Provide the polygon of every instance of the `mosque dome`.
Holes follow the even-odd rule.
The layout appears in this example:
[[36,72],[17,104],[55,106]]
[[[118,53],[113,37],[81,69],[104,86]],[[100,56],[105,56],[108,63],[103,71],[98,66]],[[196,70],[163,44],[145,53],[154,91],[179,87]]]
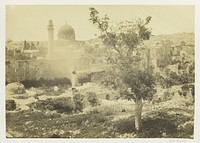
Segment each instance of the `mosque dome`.
[[75,40],[75,34],[74,30],[71,26],[66,23],[64,24],[66,25],[61,26],[58,31],[57,39],[60,40]]

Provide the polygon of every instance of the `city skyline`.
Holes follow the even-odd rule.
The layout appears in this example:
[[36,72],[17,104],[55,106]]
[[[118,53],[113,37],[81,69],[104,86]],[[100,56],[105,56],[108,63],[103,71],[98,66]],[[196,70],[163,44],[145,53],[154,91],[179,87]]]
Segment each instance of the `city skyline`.
[[171,5],[165,6],[160,5],[154,6],[142,6],[138,5],[115,6],[82,6],[74,5],[68,6],[67,5],[63,6],[59,5],[55,6],[38,6],[25,5],[23,6],[14,6],[8,5],[6,8],[6,39],[11,39],[15,41],[25,40],[42,41],[47,41],[47,25],[49,20],[52,19],[54,27],[54,39],[56,39],[58,30],[66,22],[74,28],[76,36],[76,40],[87,40],[95,38],[99,33],[95,25],[93,25],[89,19],[89,7],[95,7],[99,12],[101,16],[105,15],[106,13],[112,22],[117,22],[125,20],[133,20],[138,17],[144,19],[148,16],[152,16],[152,20],[150,26],[152,29],[152,34],[156,35],[165,34],[181,33],[184,32],[190,33],[194,32],[194,13],[195,11],[194,6],[169,6]]

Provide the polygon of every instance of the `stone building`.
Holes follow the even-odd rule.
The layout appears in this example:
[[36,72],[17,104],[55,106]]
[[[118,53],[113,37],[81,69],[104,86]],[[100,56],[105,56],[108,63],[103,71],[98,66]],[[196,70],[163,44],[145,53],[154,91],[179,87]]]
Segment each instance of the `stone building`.
[[[84,72],[90,71],[92,68],[92,63],[90,60],[82,58],[85,54],[85,41],[80,41],[76,40],[75,30],[71,26],[66,23],[60,27],[58,31],[56,41],[54,38],[54,28],[53,21],[49,20],[47,27],[47,41],[26,41],[14,42],[14,50],[13,47],[12,42],[9,42],[7,50],[8,49],[15,51],[17,45],[21,45],[18,48],[22,53],[28,55],[31,59],[16,59],[10,55],[11,59],[6,59],[6,82],[21,81],[26,79],[28,80],[37,79],[42,77],[43,78],[51,79],[54,78],[69,77],[73,71]],[[40,46],[45,47],[45,45],[47,49],[47,54],[45,58],[41,58],[39,55],[40,50]],[[34,48],[30,48],[30,45],[34,45]],[[33,60],[33,56],[36,57]]]

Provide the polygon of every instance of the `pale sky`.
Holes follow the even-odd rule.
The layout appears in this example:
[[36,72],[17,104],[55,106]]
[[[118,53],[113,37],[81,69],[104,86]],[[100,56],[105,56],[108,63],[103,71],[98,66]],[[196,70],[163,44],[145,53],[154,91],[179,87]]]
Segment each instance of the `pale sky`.
[[53,19],[54,29],[54,39],[57,39],[57,33],[59,28],[64,25],[65,21],[74,28],[76,36],[76,40],[87,40],[93,38],[95,38],[95,34],[98,34],[97,28],[89,20],[89,7],[95,7],[102,15],[107,14],[113,22],[117,21],[128,20],[132,20],[137,17],[143,18],[144,19],[148,16],[152,16],[152,20],[149,26],[151,27],[154,35],[163,34],[168,34],[184,32],[194,32],[194,16],[195,10],[194,6],[139,6],[102,6],[43,6],[30,6],[6,6],[6,39],[19,40],[47,40],[47,26],[49,19]]

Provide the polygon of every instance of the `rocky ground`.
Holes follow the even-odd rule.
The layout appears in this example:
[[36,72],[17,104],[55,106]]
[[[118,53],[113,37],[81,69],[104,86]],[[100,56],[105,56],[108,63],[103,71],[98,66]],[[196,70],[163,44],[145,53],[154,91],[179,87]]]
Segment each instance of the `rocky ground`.
[[[82,103],[82,111],[76,110],[75,105],[69,100],[73,98],[71,89],[67,90],[60,90],[55,87],[52,91],[48,92],[41,88],[30,88],[19,94],[13,93],[7,94],[7,100],[11,104],[13,99],[15,102],[15,106],[7,106],[6,118],[7,137],[52,138],[59,138],[57,137],[66,138],[193,138],[194,122],[194,104],[191,96],[183,97],[177,94],[176,93],[181,86],[173,87],[167,91],[164,89],[158,87],[157,89],[161,95],[156,95],[155,100],[151,102],[147,101],[143,102],[142,123],[143,127],[141,132],[136,132],[134,126],[134,100],[118,99],[119,95],[116,91],[113,91],[92,83],[88,83],[76,88],[81,93],[83,97],[81,101]],[[97,99],[92,99],[90,103],[86,94],[91,92],[95,93]],[[162,93],[169,92],[167,96]],[[94,102],[96,104],[90,104]]]

